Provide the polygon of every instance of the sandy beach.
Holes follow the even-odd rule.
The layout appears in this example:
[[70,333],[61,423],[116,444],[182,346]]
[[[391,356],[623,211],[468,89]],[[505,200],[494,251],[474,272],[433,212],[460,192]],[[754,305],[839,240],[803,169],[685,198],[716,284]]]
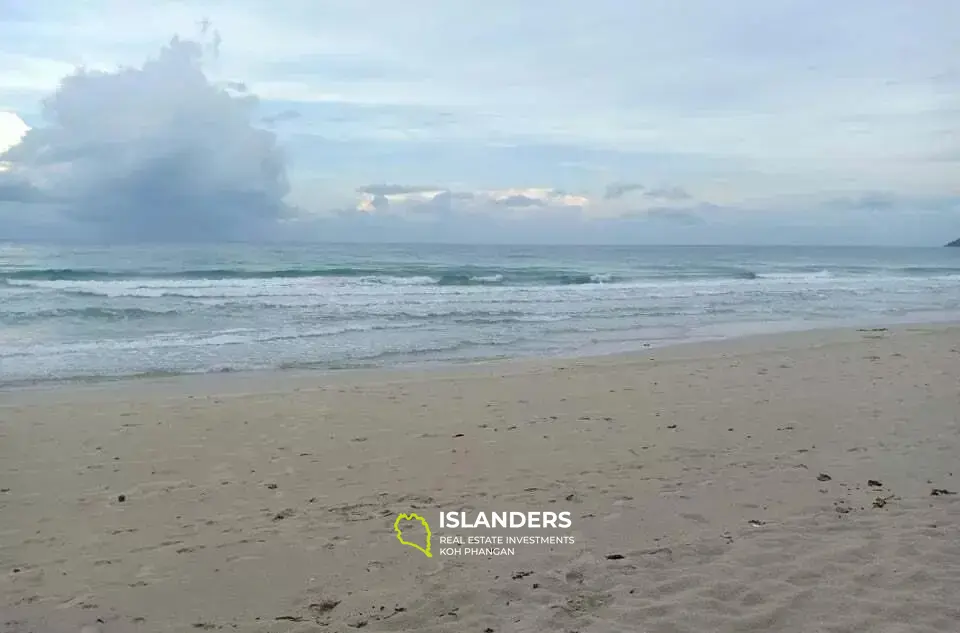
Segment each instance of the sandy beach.
[[[0,610],[4,632],[234,631],[640,632],[954,632],[960,619],[960,459],[960,326],[913,326],[883,329],[815,331],[656,349],[640,355],[476,365],[440,370],[220,375],[0,391]],[[570,512],[568,529],[446,529],[438,524],[441,512]],[[442,548],[470,550],[451,539],[478,536],[562,536],[562,543],[518,543],[509,554],[440,553]],[[418,513],[432,525],[432,557],[398,542],[394,521],[403,513]]]

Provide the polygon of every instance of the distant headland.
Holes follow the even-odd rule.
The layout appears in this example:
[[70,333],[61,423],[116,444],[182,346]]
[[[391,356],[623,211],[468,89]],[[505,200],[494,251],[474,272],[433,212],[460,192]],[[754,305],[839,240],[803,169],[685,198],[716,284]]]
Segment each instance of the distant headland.
[[960,238],[957,239],[945,245],[947,247],[960,247]]

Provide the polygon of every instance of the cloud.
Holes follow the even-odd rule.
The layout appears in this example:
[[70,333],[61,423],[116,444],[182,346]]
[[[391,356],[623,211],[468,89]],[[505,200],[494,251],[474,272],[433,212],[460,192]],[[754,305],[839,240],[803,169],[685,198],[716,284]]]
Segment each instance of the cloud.
[[374,211],[384,211],[389,208],[390,212],[397,215],[412,214],[421,216],[436,213],[446,214],[459,213],[501,215],[508,210],[516,212],[526,209],[544,209],[550,211],[569,208],[579,209],[591,203],[587,197],[567,193],[550,188],[521,188],[463,191],[432,187],[385,184],[360,186],[356,191],[362,195],[354,208],[359,211],[367,213]]
[[421,216],[436,213],[447,215],[463,214],[513,217],[525,210],[543,210],[548,216],[564,209],[574,209],[578,214],[581,208],[590,204],[590,200],[584,196],[575,195],[549,188],[497,189],[490,190],[460,191],[446,189],[399,185],[369,185],[358,188],[361,198],[356,207],[357,211],[365,212],[385,210],[389,207],[391,213],[402,216],[408,214]]
[[404,200],[404,204],[401,211],[406,217],[434,219],[448,218],[465,214],[468,210],[468,201],[473,199],[472,193],[464,192],[442,191],[426,198]]
[[606,186],[605,192],[603,198],[608,201],[617,200],[631,193],[638,193],[647,198],[673,201],[688,200],[692,198],[691,194],[681,187],[674,186],[670,187],[650,187],[637,183],[611,183]]
[[[257,237],[291,211],[284,201],[288,188],[284,158],[272,133],[252,126],[258,99],[249,95],[237,96],[207,80],[202,67],[204,47],[202,43],[175,38],[139,68],[122,68],[111,72],[78,70],[63,79],[58,89],[43,102],[44,123],[28,131],[21,142],[0,156],[9,166],[9,174],[45,197],[57,200],[62,217],[101,238],[132,240],[200,240]],[[6,195],[27,192],[22,185]]]
[[362,186],[356,190],[362,195],[354,208],[358,211],[366,213],[391,211],[396,210],[401,213],[417,209],[425,204],[429,207],[438,196],[451,193],[439,187],[426,187],[380,184]]
[[[956,220],[960,207],[960,196],[909,196],[887,192],[866,192],[817,200],[782,198],[758,202],[752,206],[726,205],[698,199],[669,201],[642,209],[596,198],[584,206],[553,203],[507,208],[500,202],[519,195],[515,190],[484,190],[461,192],[447,190],[422,197],[392,198],[386,212],[370,213],[348,209],[332,215],[298,219],[288,235],[300,240],[312,234],[336,241],[381,241],[548,244],[729,244],[940,245],[946,236],[960,235]],[[866,206],[838,213],[837,204],[860,199],[881,199],[896,198],[897,203],[881,216]],[[554,193],[555,200],[572,194]],[[547,190],[527,189],[532,193]]]
[[584,207],[590,204],[590,199],[585,196],[572,194],[552,188],[530,187],[528,188],[515,188],[500,190],[482,190],[474,192],[474,196],[494,203],[498,205],[517,208],[526,207],[553,207],[557,208],[570,207]]
[[[14,113],[0,111],[0,155],[20,142],[29,130],[29,126],[18,116]],[[0,163],[0,171],[5,170],[4,164]]]
[[609,200],[619,199],[628,193],[636,191],[643,191],[646,189],[643,185],[635,183],[614,183],[607,185],[606,190],[604,195],[604,199]]
[[29,183],[10,174],[0,171],[0,202],[19,203],[25,204],[30,203],[47,203],[51,202],[50,198],[43,192]]
[[358,192],[373,195],[386,195],[413,194],[427,192],[434,192],[444,189],[441,187],[408,186],[403,185],[383,184],[368,185],[358,188]]
[[364,197],[357,205],[356,210],[369,213],[376,212],[382,212],[387,211],[390,207],[390,201],[385,195],[379,194]]
[[500,199],[494,200],[496,204],[509,207],[528,207],[533,206],[540,207],[545,206],[548,204],[546,200],[526,196],[526,195],[519,194],[517,195],[511,195]]

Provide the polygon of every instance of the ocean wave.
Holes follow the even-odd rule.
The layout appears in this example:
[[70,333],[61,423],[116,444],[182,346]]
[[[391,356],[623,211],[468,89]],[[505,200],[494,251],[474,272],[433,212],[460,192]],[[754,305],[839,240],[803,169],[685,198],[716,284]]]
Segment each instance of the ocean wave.
[[106,340],[94,340],[55,344],[31,344],[4,346],[0,351],[0,358],[39,354],[68,354],[113,351],[148,351],[173,348],[222,347],[226,346],[259,344],[333,337],[349,333],[418,328],[415,323],[377,323],[373,324],[347,324],[318,328],[296,330],[264,331],[240,328],[204,333],[191,334],[174,332],[143,337]]
[[373,284],[444,285],[575,285],[645,280],[810,278],[860,276],[960,276],[960,267],[951,264],[890,266],[879,262],[874,265],[848,265],[826,262],[797,264],[782,268],[766,269],[722,264],[654,263],[620,267],[616,270],[585,270],[551,266],[421,263],[400,262],[372,262],[367,265],[340,265],[265,268],[216,266],[164,270],[155,267],[148,270],[100,268],[0,268],[0,286],[19,285],[47,282],[217,282],[254,280],[347,279]]
[[85,308],[64,308],[44,309],[33,312],[20,311],[0,313],[0,318],[16,321],[27,321],[70,318],[111,321],[169,317],[179,314],[179,310],[155,310],[139,308],[83,307]]
[[758,274],[749,270],[719,267],[696,270],[684,270],[671,267],[663,269],[639,269],[635,271],[587,271],[540,267],[502,267],[419,265],[386,265],[365,267],[286,268],[264,270],[240,269],[196,269],[146,272],[117,270],[61,268],[0,271],[0,284],[41,288],[69,289],[77,285],[104,284],[134,284],[138,287],[216,285],[248,282],[314,280],[318,283],[346,280],[361,284],[409,286],[424,285],[449,286],[569,286],[618,283],[647,280],[729,279],[756,279]]
[[910,276],[932,277],[951,277],[960,276],[960,267],[931,267],[912,266],[900,268],[895,270]]
[[390,288],[407,293],[421,287],[425,293],[443,289],[450,293],[461,287],[464,292],[481,291],[486,288],[586,287],[612,286],[659,289],[667,286],[724,285],[745,281],[789,284],[900,279],[946,281],[960,276],[960,267],[817,266],[808,265],[782,269],[764,270],[730,266],[653,266],[604,272],[545,267],[499,267],[420,265],[384,265],[364,267],[338,267],[261,270],[203,269],[145,273],[91,269],[51,269],[0,271],[0,285],[7,291],[55,291],[80,296],[179,297],[183,298],[240,296],[317,295],[327,292],[380,292]]
[[758,274],[751,278],[760,280],[798,282],[813,281],[835,278],[835,275],[826,268],[813,271],[794,271],[772,272]]
[[373,283],[382,283],[483,284],[513,283],[568,284],[592,283],[609,277],[609,275],[541,268],[489,268],[470,266],[447,267],[433,266],[388,265],[381,267],[335,267],[263,269],[197,269],[148,272],[127,270],[81,269],[66,268],[0,271],[0,279],[9,282],[170,280],[194,280],[203,281],[320,278],[352,278]]
[[463,352],[469,350],[486,349],[488,353],[468,357],[471,362],[487,358],[505,357],[492,351],[514,345],[526,339],[517,335],[494,340],[485,340],[470,338],[455,339],[445,343],[437,343],[430,345],[423,345],[407,349],[388,349],[367,354],[360,354],[338,361],[323,360],[319,361],[310,361],[296,360],[284,361],[276,365],[276,369],[351,369],[364,366],[375,367],[382,367],[391,360],[399,360],[408,363],[415,363],[424,357],[437,356],[444,360],[454,360],[458,352]]

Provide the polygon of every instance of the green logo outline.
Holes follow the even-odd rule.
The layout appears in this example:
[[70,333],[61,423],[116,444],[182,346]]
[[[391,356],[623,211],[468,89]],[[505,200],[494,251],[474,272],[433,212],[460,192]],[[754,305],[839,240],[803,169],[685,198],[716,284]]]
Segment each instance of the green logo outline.
[[[420,551],[428,558],[432,558],[431,545],[432,533],[428,522],[424,518],[417,514],[413,513],[407,514],[403,513],[398,515],[394,523],[394,528],[397,538],[400,543],[414,548]],[[426,548],[421,547],[419,544],[406,541],[402,537],[402,531],[399,525],[402,520],[415,521],[419,521],[424,527],[426,534]]]

